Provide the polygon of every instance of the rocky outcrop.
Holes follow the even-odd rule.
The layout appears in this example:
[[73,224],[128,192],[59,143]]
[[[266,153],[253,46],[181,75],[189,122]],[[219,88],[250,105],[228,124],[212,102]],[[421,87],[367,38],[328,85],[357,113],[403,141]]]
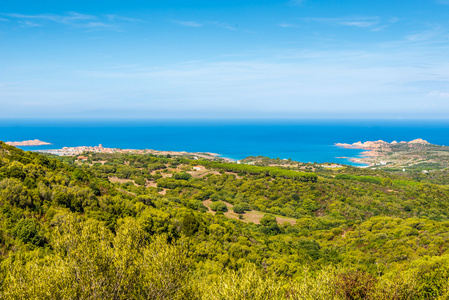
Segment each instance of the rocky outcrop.
[[371,150],[387,150],[391,148],[389,147],[399,144],[408,144],[409,146],[420,145],[430,145],[430,143],[422,139],[416,139],[409,142],[402,141],[398,143],[397,141],[394,141],[390,143],[386,142],[382,140],[374,141],[368,141],[363,143],[360,141],[352,144],[342,143],[337,143],[334,145],[346,148],[358,149]]
[[18,142],[6,142],[6,144],[14,146],[34,146],[47,145],[51,145],[50,143],[44,142],[37,139],[33,140],[30,140]]
[[430,145],[430,143],[425,140],[421,139],[417,139],[413,140],[407,143],[410,144],[421,144]]

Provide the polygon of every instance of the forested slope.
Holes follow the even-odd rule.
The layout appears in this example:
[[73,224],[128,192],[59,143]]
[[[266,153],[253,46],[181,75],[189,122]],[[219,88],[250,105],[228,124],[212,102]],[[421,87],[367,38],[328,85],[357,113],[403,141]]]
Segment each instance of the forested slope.
[[[350,168],[315,173],[278,167],[263,167],[148,155],[90,154],[88,162],[79,162],[74,158],[53,158],[22,150],[0,143],[0,194],[1,296],[6,299],[330,299],[444,299],[449,295],[449,253],[449,190],[446,186],[420,182],[384,172]],[[228,218],[222,214],[231,207],[241,218]],[[244,217],[248,214],[261,212],[263,217],[252,222]],[[296,220],[293,224],[276,222],[282,216]]]

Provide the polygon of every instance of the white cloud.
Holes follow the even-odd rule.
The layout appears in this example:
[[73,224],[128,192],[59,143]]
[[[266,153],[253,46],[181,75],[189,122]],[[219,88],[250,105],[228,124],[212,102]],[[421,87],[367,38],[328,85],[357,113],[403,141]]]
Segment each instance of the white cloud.
[[284,28],[292,28],[297,27],[297,25],[289,23],[283,22],[281,24],[280,22],[277,26]]
[[220,28],[221,28],[233,31],[236,31],[237,29],[237,28],[226,23],[219,22],[213,21],[212,22],[208,22],[206,23]]
[[46,23],[51,22],[73,27],[77,28],[94,29],[102,29],[117,30],[119,29],[118,22],[121,21],[131,22],[142,21],[140,20],[123,17],[116,15],[106,15],[105,17],[83,14],[75,12],[67,12],[69,13],[59,15],[55,14],[34,14],[34,15],[15,13],[0,13],[3,16],[9,18],[9,20],[13,19],[17,19],[20,24],[27,27],[33,27],[42,26]]
[[119,15],[106,15],[107,19],[110,21],[117,21],[134,22],[140,22],[138,23],[146,22],[140,19],[124,17]]
[[41,27],[42,25],[38,23],[33,22],[26,20],[22,21],[20,21],[20,25],[21,24],[25,27]]
[[433,27],[433,28],[422,31],[407,35],[405,37],[406,40],[412,42],[421,42],[433,40],[438,40],[442,38],[445,40],[447,40],[448,35],[446,30],[438,26]]
[[236,31],[238,30],[236,26],[233,26],[223,22],[213,21],[206,21],[202,22],[192,21],[187,21],[173,20],[170,22],[172,22],[179,25],[187,27],[197,27],[212,26],[232,31]]
[[428,95],[432,97],[445,98],[449,98],[449,92],[447,92],[433,91],[428,94]]
[[29,19],[49,21],[70,25],[79,23],[81,21],[92,20],[97,19],[95,16],[82,14],[74,12],[70,12],[66,15],[44,14],[30,15],[15,13],[3,13],[2,15],[7,17],[21,19]]
[[380,23],[380,21],[378,17],[360,17],[356,18],[307,18],[304,20],[308,21],[325,23],[331,25],[349,26],[354,27],[364,28],[368,28],[376,26]]
[[179,25],[189,27],[201,27],[204,25],[200,23],[195,21],[185,21],[173,20],[172,22]]
[[343,22],[339,22],[338,24],[346,26],[351,26],[364,28],[368,27],[372,27],[378,24],[378,22],[359,21],[341,21]]

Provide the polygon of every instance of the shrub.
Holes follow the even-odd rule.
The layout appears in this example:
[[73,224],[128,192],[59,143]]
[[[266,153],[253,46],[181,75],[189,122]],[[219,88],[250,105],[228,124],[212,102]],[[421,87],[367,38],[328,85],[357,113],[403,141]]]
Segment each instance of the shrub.
[[232,207],[234,208],[232,208],[235,213],[241,214],[245,213],[245,206],[241,204],[237,204]]
[[188,180],[192,177],[189,173],[183,172],[178,172],[180,173],[175,173],[173,176],[174,179],[181,180]]
[[137,177],[134,182],[139,185],[143,186],[147,183],[146,182],[145,178],[141,177]]
[[354,272],[350,272],[344,273],[339,276],[337,284],[339,292],[345,299],[354,300],[361,299],[365,299],[369,298],[370,294],[374,292],[377,280],[375,277],[368,273],[361,271],[356,271]]
[[213,202],[210,206],[211,210],[218,212],[227,212],[228,210],[228,209],[225,203],[224,203],[220,201],[216,201],[218,202]]
[[30,219],[21,219],[12,230],[12,234],[17,238],[19,239],[25,243],[30,243],[38,246],[42,246],[45,242],[44,238],[39,235],[39,229],[38,225],[34,220]]

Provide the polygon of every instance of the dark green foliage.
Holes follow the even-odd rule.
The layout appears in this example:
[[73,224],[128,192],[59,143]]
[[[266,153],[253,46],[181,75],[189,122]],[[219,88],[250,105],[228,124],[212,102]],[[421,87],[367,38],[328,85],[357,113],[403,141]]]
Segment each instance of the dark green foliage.
[[33,244],[37,246],[41,246],[45,243],[45,239],[39,234],[39,226],[34,220],[25,218],[20,220],[12,230],[12,234],[17,238],[23,242]]
[[202,201],[198,200],[189,200],[187,204],[187,207],[191,209],[196,210],[203,212],[205,212],[207,211],[207,207],[203,205]]
[[183,180],[189,180],[192,176],[189,174],[185,172],[181,172],[179,173],[175,173],[173,176],[174,179]]
[[193,236],[198,230],[200,225],[193,214],[191,213],[187,213],[182,217],[181,226],[181,233],[187,236]]
[[141,177],[137,177],[134,181],[136,184],[141,185],[145,185],[146,183],[146,182],[145,178]]
[[22,167],[19,165],[11,165],[11,166],[5,169],[4,171],[4,175],[9,178],[15,178],[23,180],[26,176],[25,172],[24,172]]
[[228,210],[228,209],[225,203],[224,203],[220,201],[216,201],[218,202],[213,202],[210,206],[211,210],[218,212],[227,212]]
[[232,207],[234,208],[232,208],[235,213],[241,214],[245,213],[246,210],[248,210],[246,206],[246,205],[241,204],[237,204]]
[[263,233],[270,235],[275,235],[281,233],[281,230],[276,220],[276,217],[270,214],[265,214],[260,221],[261,226],[262,225],[261,229]]

